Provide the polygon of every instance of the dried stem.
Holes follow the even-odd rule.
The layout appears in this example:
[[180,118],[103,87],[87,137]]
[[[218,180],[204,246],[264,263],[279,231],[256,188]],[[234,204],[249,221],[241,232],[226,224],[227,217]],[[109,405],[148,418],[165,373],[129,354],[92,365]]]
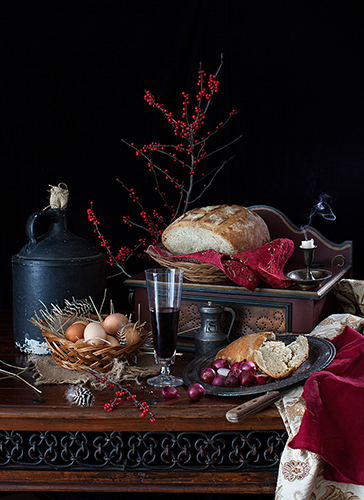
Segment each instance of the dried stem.
[[[18,379],[30,387],[35,391],[39,393],[42,393],[42,391],[35,387],[27,381],[18,375],[8,371],[0,368],[0,373],[2,373],[8,376],[9,377],[13,377]],[[21,370],[21,372],[26,370],[23,369],[19,369]],[[5,363],[1,361],[3,364],[7,364]],[[16,368],[20,368],[18,367],[13,367]],[[7,365],[10,366],[12,365]]]

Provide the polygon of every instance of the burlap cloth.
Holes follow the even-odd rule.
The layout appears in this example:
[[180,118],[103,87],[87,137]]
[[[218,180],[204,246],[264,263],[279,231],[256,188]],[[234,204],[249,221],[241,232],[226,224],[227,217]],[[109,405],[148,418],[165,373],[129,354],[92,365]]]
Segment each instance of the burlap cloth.
[[58,186],[49,185],[50,189],[49,207],[53,209],[66,209],[68,204],[69,192],[67,186],[63,183],[59,183]]
[[[50,355],[43,356],[41,355],[28,355],[29,368],[32,368],[35,385],[56,384],[74,384],[87,383],[93,387],[97,387],[97,383],[95,379],[95,374],[65,368],[56,364]],[[161,369],[155,362],[153,354],[138,353],[136,364],[118,359],[114,360],[113,367],[109,372],[100,374],[102,377],[106,376],[116,382],[126,381],[140,383],[142,378],[157,375]]]

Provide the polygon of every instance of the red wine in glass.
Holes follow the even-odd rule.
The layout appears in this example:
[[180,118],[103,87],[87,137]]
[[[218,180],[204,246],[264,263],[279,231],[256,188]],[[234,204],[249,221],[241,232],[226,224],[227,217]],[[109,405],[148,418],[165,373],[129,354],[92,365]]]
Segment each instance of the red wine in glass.
[[153,334],[153,339],[154,349],[158,357],[164,359],[171,358],[175,354],[177,339],[177,335],[179,315],[179,309],[168,307],[161,307],[158,311],[151,309],[151,318]]
[[157,364],[160,365],[160,374],[147,379],[147,383],[156,387],[177,386],[183,384],[183,378],[170,375],[170,366],[175,362],[175,354],[177,342],[177,336],[183,284],[183,270],[177,269],[159,268],[145,270],[147,294],[153,333],[154,357]]

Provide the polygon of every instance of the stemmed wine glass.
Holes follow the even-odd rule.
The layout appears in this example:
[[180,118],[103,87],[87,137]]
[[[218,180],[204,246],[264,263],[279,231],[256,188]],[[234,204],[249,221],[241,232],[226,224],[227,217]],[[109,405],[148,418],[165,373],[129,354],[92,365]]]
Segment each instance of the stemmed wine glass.
[[151,385],[159,387],[171,386],[172,387],[178,386],[183,384],[183,380],[170,374],[170,365],[174,363],[177,343],[177,335],[181,298],[183,278],[183,270],[162,268],[154,268],[145,271],[148,300],[152,326],[153,338],[154,354],[156,362],[161,366],[161,373],[157,376],[148,379],[147,382]]

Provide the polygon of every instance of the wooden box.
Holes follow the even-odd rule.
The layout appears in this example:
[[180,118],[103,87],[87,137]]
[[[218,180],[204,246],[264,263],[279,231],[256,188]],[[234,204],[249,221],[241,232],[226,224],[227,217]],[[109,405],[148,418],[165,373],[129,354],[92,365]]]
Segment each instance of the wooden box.
[[[225,283],[215,285],[189,282],[185,282],[183,286],[181,311],[179,325],[179,349],[194,351],[194,336],[200,328],[200,315],[197,307],[210,301],[214,303],[231,307],[235,310],[236,317],[231,336],[232,340],[238,336],[261,331],[272,331],[276,333],[309,333],[321,321],[329,315],[338,312],[337,304],[334,293],[334,287],[341,279],[350,275],[352,267],[352,241],[346,241],[341,244],[336,244],[328,240],[320,233],[312,227],[305,228],[307,238],[314,238],[317,246],[314,259],[314,266],[332,270],[332,275],[324,281],[314,290],[302,290],[297,284],[285,289],[274,289],[264,285],[251,292],[227,279]],[[304,238],[304,231],[293,224],[284,214],[273,208],[265,206],[249,207],[258,212],[268,225],[272,239],[279,238],[291,238],[295,244],[295,251],[286,266],[285,272],[304,267],[302,250],[298,247]],[[144,272],[124,282],[130,291],[130,297],[135,309],[139,309],[142,320],[147,322],[146,328],[151,329],[144,275]],[[225,312],[222,318],[222,330],[227,331],[230,321],[230,315]]]

